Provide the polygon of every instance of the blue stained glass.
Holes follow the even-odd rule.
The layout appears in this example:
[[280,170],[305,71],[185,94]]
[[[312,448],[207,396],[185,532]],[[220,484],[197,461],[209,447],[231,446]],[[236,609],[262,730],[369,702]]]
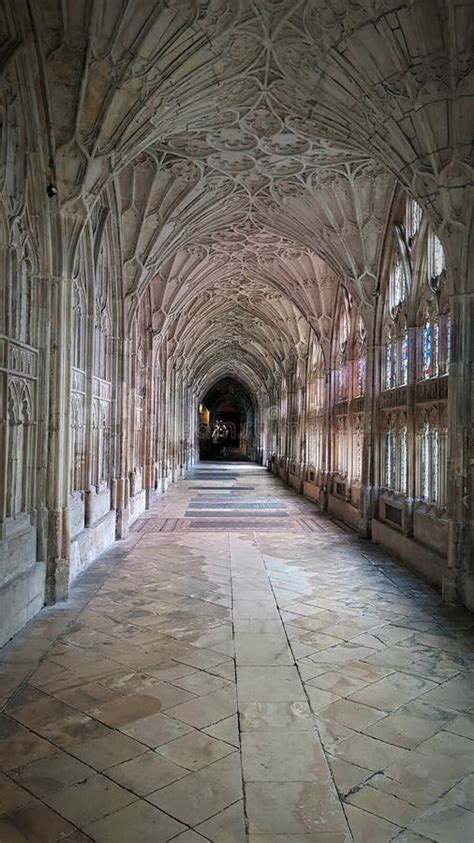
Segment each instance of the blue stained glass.
[[423,333],[423,378],[431,378],[433,371],[432,361],[433,341],[433,327],[432,323],[428,321],[425,325]]

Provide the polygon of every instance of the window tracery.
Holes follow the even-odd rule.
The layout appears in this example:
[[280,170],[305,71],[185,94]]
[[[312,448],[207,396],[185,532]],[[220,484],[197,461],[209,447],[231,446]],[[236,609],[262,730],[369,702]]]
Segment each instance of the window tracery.
[[[409,353],[407,319],[411,289],[411,274],[410,247],[405,237],[403,226],[395,226],[394,231],[395,251],[389,276],[387,300],[384,327],[384,361],[383,382],[385,390],[408,384],[409,375]],[[405,225],[411,225],[410,231],[414,231],[414,223],[410,222]],[[409,220],[413,218],[407,213]]]
[[335,364],[335,401],[342,401],[347,400],[349,393],[349,375],[348,358],[350,326],[350,301],[347,293],[343,287],[337,325]]
[[414,199],[409,199],[406,204],[405,223],[405,228],[408,244],[411,246],[419,230],[422,218],[422,210],[419,204]]
[[[450,326],[449,303],[446,285],[446,264],[444,251],[440,241],[424,218],[420,208],[413,200],[406,200],[404,223],[394,226],[395,251],[389,276],[383,327],[384,347],[382,364],[383,388],[387,390],[437,378],[448,373],[450,356]],[[426,402],[426,391],[419,394],[425,403],[416,406],[418,393],[411,393],[411,399],[397,396],[398,400],[412,401],[419,421],[416,431],[415,463],[414,470],[415,494],[418,500],[443,506],[445,502],[446,474],[445,439],[440,417],[446,410],[446,403]],[[409,495],[408,442],[408,428],[405,405],[385,417],[382,437],[383,457],[383,481],[388,489],[404,495]],[[403,293],[403,278],[407,283]]]
[[93,390],[93,434],[95,455],[92,466],[92,483],[98,489],[107,485],[110,481],[111,411],[112,388],[111,379],[111,354],[110,341],[112,320],[110,299],[111,287],[107,245],[109,234],[107,229],[102,235],[102,243],[99,250],[96,266],[94,301],[94,323],[93,368],[94,375]]
[[357,417],[354,422],[353,441],[353,456],[352,475],[352,479],[357,482],[360,482],[362,478],[362,458],[363,436],[363,421],[361,417]]
[[395,480],[395,435],[393,421],[390,417],[387,421],[387,425],[385,431],[385,442],[384,465],[384,478],[385,486],[389,489],[394,490],[396,485]]
[[353,346],[353,367],[352,390],[352,397],[356,398],[364,395],[365,391],[366,367],[366,330],[360,313],[355,323],[355,334]]
[[308,376],[308,414],[306,436],[306,463],[320,471],[323,467],[324,417],[325,399],[325,370],[324,357],[321,346],[317,338],[313,336],[312,341],[310,362]]
[[417,438],[417,448],[419,461],[417,491],[418,498],[429,504],[435,504],[442,507],[446,505],[447,475],[447,435],[446,408],[440,405],[432,405],[425,408],[420,408]]
[[14,518],[25,512],[29,511],[31,507],[33,484],[34,413],[34,405],[31,387],[19,378],[15,378],[8,384],[7,397],[7,417],[8,421],[7,444],[7,482],[6,513],[7,517]]

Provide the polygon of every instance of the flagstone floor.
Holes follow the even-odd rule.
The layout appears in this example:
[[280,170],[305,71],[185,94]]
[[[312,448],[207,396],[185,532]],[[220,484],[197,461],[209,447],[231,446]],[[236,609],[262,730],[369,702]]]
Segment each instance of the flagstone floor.
[[234,464],[202,465],[174,485],[146,516],[139,519],[126,542],[119,542],[76,582],[68,603],[45,610],[1,652],[0,695],[0,843],[36,842],[159,843],[163,841],[233,843],[383,843],[392,839],[402,843],[473,843],[474,751],[473,615],[442,604],[439,595],[377,548],[317,513],[316,509],[254,464]]

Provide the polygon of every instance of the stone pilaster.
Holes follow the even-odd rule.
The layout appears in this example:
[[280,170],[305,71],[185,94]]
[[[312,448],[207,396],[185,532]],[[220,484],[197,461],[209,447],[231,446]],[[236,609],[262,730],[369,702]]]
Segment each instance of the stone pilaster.
[[48,431],[47,487],[46,493],[47,509],[46,574],[45,601],[49,604],[65,599],[68,593],[69,577],[69,512],[70,468],[70,419],[71,363],[70,355],[71,341],[71,280],[66,277],[51,277],[50,316],[51,320],[50,383]]
[[474,335],[474,294],[471,290],[451,296],[452,342],[448,402],[448,511],[449,521],[448,562],[443,579],[443,597],[450,602],[463,602],[474,610],[473,503],[473,466],[474,462],[472,405],[473,397]]

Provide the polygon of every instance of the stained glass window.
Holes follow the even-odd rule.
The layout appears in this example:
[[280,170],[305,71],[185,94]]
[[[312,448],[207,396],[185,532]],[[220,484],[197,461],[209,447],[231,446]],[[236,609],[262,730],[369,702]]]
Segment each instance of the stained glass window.
[[356,365],[356,373],[357,377],[356,384],[356,395],[359,396],[363,395],[365,390],[366,359],[364,356],[358,358]]
[[395,384],[396,358],[396,346],[393,340],[389,340],[386,347],[385,376],[385,385],[387,389],[391,389]]
[[433,377],[437,377],[439,373],[439,323],[427,320],[423,328],[422,341],[422,378],[427,379]]
[[429,446],[430,432],[428,421],[425,421],[423,426],[421,440],[421,495],[425,500],[429,500],[430,494],[430,450]]
[[445,266],[445,256],[443,247],[439,239],[434,234],[433,241],[433,274],[436,278],[440,276]]
[[394,262],[390,279],[390,305],[392,312],[397,308],[399,304],[403,302],[406,296],[405,274],[402,259],[400,254],[397,254]]
[[423,346],[422,350],[423,356],[423,363],[422,374],[424,378],[428,378],[432,377],[433,371],[433,325],[430,321],[426,321],[423,330]]
[[385,441],[385,481],[387,488],[394,488],[394,471],[395,465],[394,442],[394,434],[392,429],[388,429],[386,432]]
[[451,354],[451,319],[449,314],[446,319],[446,331],[445,344],[446,342],[445,351],[445,370],[447,374],[450,370]]
[[359,428],[355,430],[354,455],[354,479],[361,479],[362,451],[362,433]]
[[408,446],[407,427],[403,426],[400,432],[400,492],[407,495],[407,478],[408,456],[408,451],[407,444]]
[[347,363],[338,369],[338,387],[337,392],[338,400],[345,400],[348,395],[348,370]]
[[422,216],[422,212],[421,208],[415,200],[409,200],[407,204],[406,223],[406,230],[407,236],[410,241],[415,237],[419,229]]
[[434,377],[438,376],[439,370],[439,323],[435,322],[433,326],[433,344],[432,367],[432,371]]
[[405,331],[403,335],[402,341],[401,354],[401,381],[402,385],[406,385],[408,382],[409,351],[408,340],[408,331]]
[[439,500],[439,462],[440,458],[439,447],[439,431],[435,429],[432,434],[432,444],[431,461],[432,477],[431,500]]

